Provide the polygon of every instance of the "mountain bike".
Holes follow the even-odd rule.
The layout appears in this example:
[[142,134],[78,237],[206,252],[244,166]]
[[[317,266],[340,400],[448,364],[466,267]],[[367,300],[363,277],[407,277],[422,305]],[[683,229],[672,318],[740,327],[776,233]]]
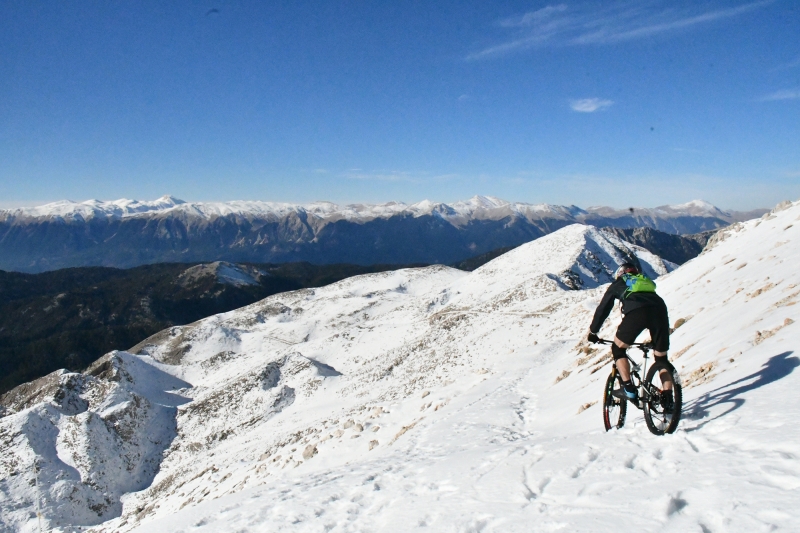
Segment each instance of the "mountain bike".
[[[673,405],[667,410],[663,406],[660,374],[662,370],[669,372],[669,368],[665,363],[656,362],[647,370],[647,361],[650,351],[654,347],[649,343],[635,343],[631,345],[642,351],[644,360],[641,365],[636,363],[626,354],[631,366],[631,380],[640,393],[637,402],[615,397],[612,393],[623,386],[615,361],[605,384],[603,400],[603,417],[606,431],[624,426],[628,401],[642,411],[648,428],[654,435],[662,435],[675,432],[680,420],[682,404],[682,389],[680,377],[676,369],[672,370],[671,374],[673,385]],[[600,339],[599,344],[612,344],[612,340]],[[641,380],[641,375],[646,375],[645,379]]]

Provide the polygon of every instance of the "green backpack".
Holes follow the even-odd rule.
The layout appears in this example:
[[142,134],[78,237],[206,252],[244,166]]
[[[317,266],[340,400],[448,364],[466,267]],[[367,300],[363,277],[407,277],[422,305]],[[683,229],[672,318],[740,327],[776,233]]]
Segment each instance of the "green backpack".
[[642,274],[633,274],[627,273],[622,276],[627,286],[628,287],[623,296],[625,298],[632,293],[656,293],[656,283]]

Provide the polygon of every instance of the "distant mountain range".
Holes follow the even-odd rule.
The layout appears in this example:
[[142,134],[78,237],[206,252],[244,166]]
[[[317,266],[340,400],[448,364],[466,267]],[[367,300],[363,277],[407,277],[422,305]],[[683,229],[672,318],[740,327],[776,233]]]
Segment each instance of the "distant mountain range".
[[600,227],[631,228],[651,228],[673,234],[693,234],[716,229],[763,214],[766,210],[743,212],[724,211],[704,201],[653,208],[614,209],[609,207],[580,207],[508,202],[497,198],[480,196],[450,204],[430,202],[338,205],[322,201],[304,205],[249,201],[217,203],[184,202],[168,195],[150,203],[133,200],[71,202],[63,201],[32,208],[0,210],[0,269],[32,273],[77,266],[109,266],[123,268],[159,262],[198,262],[217,261],[274,263],[304,261],[320,264],[342,263],[361,264],[453,263],[501,248],[519,245],[576,222]]

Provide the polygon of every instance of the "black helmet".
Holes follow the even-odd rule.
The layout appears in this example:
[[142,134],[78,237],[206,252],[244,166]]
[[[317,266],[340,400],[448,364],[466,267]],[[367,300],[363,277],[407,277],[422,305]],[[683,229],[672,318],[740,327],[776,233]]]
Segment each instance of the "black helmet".
[[640,273],[638,267],[632,263],[627,262],[620,265],[617,269],[614,274],[614,279],[618,279],[621,276],[627,273],[638,274]]

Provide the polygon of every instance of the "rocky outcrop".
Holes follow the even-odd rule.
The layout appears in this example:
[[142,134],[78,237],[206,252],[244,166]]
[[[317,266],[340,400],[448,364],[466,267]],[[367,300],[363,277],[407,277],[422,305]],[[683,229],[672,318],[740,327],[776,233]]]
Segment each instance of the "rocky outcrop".
[[[38,497],[48,520],[60,524],[96,524],[118,515],[122,511],[121,495],[148,487],[159,469],[165,451],[177,434],[177,407],[189,400],[172,391],[187,387],[188,383],[169,375],[125,352],[112,352],[98,360],[83,374],[61,370],[29,383],[19,386],[0,397],[0,450],[0,493],[18,495],[12,500],[0,495],[4,511],[0,529],[17,530],[17,525],[27,521]],[[31,475],[37,476],[38,489],[31,486]]]

